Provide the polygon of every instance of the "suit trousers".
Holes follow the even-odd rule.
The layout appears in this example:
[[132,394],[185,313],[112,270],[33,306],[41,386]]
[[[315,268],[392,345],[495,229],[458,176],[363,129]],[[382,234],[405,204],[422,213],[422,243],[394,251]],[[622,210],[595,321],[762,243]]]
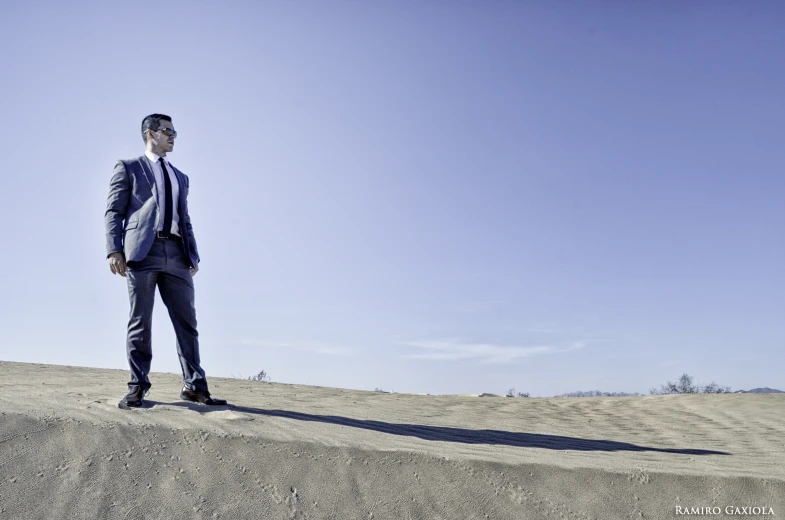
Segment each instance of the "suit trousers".
[[131,375],[128,388],[140,387],[146,391],[152,386],[148,378],[152,357],[152,320],[156,285],[159,290],[161,298],[168,311],[176,336],[176,347],[182,369],[184,386],[189,390],[208,391],[205,373],[200,364],[193,278],[190,272],[190,262],[186,257],[181,242],[171,239],[155,238],[149,253],[143,260],[127,262],[127,279],[130,303],[130,311],[127,336],[127,354]]

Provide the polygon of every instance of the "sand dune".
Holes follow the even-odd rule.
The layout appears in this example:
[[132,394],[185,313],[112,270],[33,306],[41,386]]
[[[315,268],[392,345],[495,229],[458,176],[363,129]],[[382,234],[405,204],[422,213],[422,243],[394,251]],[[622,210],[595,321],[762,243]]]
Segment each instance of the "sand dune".
[[155,372],[147,408],[129,411],[116,408],[125,391],[127,371],[0,362],[0,519],[336,519],[598,519],[716,517],[785,518],[785,394],[747,394],[577,398],[528,398],[412,395],[211,378],[211,390],[234,406],[211,408],[179,401],[180,376]]

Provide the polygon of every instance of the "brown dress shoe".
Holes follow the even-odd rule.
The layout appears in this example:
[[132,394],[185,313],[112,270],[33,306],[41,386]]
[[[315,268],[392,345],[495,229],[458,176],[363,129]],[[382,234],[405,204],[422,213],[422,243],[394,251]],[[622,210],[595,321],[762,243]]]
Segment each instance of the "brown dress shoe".
[[228,401],[215,398],[211,396],[209,392],[195,391],[184,389],[180,392],[180,398],[184,400],[213,406],[222,405],[226,405]]

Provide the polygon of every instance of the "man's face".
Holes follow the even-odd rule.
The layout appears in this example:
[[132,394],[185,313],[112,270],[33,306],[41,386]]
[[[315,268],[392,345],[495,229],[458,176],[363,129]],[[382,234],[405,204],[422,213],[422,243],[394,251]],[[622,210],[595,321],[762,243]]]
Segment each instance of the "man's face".
[[162,120],[159,123],[159,129],[154,131],[152,130],[148,130],[149,138],[153,144],[165,152],[172,152],[176,135],[173,125],[170,121]]

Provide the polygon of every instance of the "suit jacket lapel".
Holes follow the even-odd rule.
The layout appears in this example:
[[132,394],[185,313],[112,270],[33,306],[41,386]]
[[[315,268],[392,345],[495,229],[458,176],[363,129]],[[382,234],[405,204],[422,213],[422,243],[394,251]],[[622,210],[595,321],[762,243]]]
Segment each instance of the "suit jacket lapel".
[[148,160],[145,154],[139,157],[139,162],[146,178],[150,186],[153,197],[156,204],[160,210],[160,205],[158,200],[157,189],[153,172],[150,170]]
[[[178,206],[181,212],[184,207],[185,199],[185,181],[184,183],[183,175],[179,170],[169,163],[169,164],[174,172],[176,177],[178,181],[179,188],[178,201]],[[183,218],[182,214],[180,214],[180,218]]]

